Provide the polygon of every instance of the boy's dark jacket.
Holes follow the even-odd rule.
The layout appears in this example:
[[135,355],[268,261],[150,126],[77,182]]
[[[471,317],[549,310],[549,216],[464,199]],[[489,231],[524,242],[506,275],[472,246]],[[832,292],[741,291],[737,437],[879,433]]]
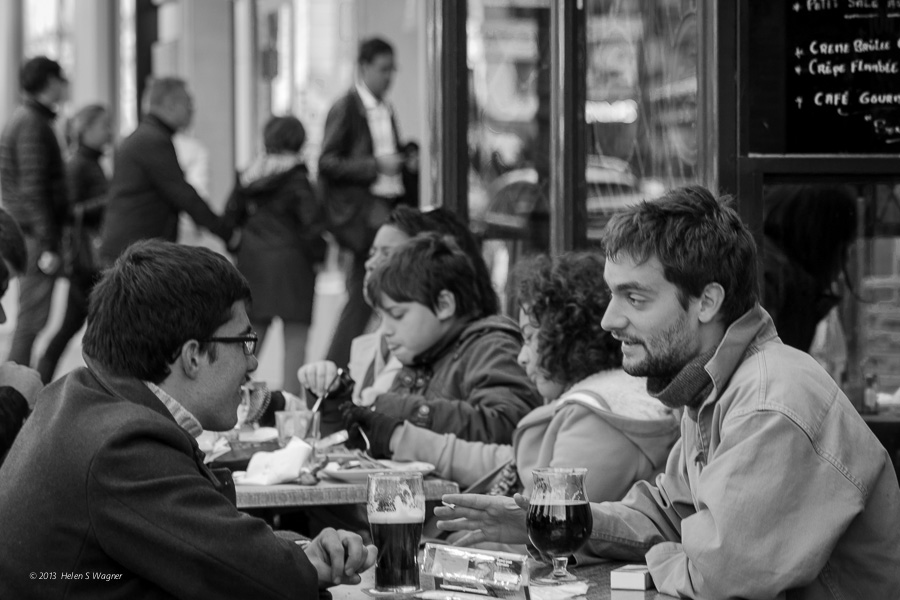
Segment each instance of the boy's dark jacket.
[[389,391],[379,396],[374,405],[378,412],[406,420],[439,433],[453,433],[466,440],[508,444],[519,420],[542,402],[535,387],[516,360],[523,342],[518,328],[508,317],[491,316],[473,321],[418,358],[416,366],[405,366],[397,375]]

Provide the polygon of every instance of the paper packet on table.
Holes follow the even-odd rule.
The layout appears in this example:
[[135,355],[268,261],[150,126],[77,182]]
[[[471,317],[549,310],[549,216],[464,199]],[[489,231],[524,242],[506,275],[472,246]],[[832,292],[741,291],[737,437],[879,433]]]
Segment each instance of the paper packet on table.
[[428,543],[425,547],[421,569],[423,575],[434,577],[434,589],[422,596],[428,600],[437,600],[467,598],[473,593],[476,598],[493,597],[531,600],[528,588],[529,578],[528,556],[522,554],[466,548]]

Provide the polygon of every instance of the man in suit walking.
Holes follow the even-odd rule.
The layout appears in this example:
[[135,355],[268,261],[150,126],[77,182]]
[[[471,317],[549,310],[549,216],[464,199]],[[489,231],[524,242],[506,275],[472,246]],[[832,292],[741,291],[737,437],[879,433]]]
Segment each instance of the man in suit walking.
[[402,151],[394,110],[384,99],[396,70],[393,46],[381,38],[372,38],[361,42],[358,55],[359,76],[356,84],[332,106],[327,116],[319,166],[319,176],[322,186],[330,229],[341,246],[350,251],[353,258],[346,277],[348,300],[342,312],[327,358],[339,365],[347,365],[351,340],[363,332],[371,315],[371,308],[366,304],[363,295],[364,264],[375,233],[393,208],[404,196],[403,175],[406,161]]

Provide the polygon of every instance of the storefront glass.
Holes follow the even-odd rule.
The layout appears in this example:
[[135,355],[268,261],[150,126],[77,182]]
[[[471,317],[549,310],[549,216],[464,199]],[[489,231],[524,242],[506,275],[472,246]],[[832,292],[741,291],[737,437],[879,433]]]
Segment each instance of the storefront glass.
[[549,225],[550,119],[550,5],[548,0],[468,0],[467,55],[469,86],[469,214],[472,227],[485,238],[485,254],[497,288],[505,301],[508,270],[522,255],[549,250]]
[[900,180],[888,178],[861,183],[857,179],[846,182],[794,182],[765,185],[764,190],[765,211],[763,255],[764,277],[764,306],[772,314],[783,342],[811,353],[844,388],[850,398],[861,407],[866,386],[876,393],[893,394],[900,386]]
[[587,74],[585,118],[586,128],[587,239],[592,243],[597,241],[605,224],[614,212],[641,199],[657,197],[666,189],[694,182],[697,177],[698,16],[695,0],[588,0],[585,8],[587,23],[586,38]]

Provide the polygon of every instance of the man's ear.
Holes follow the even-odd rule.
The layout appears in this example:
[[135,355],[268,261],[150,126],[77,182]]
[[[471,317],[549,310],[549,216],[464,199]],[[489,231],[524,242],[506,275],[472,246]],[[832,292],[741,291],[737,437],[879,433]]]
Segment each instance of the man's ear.
[[723,304],[725,296],[724,288],[720,284],[713,282],[705,286],[699,298],[699,309],[698,318],[701,323],[709,323],[713,321],[719,313]]
[[455,295],[448,290],[442,290],[439,294],[436,305],[435,314],[439,320],[446,320],[456,316],[456,302]]
[[189,340],[182,345],[179,355],[176,357],[176,363],[175,368],[180,368],[186,377],[190,379],[196,379],[200,373],[200,368],[204,361],[204,357],[200,351],[200,343],[196,340]]

